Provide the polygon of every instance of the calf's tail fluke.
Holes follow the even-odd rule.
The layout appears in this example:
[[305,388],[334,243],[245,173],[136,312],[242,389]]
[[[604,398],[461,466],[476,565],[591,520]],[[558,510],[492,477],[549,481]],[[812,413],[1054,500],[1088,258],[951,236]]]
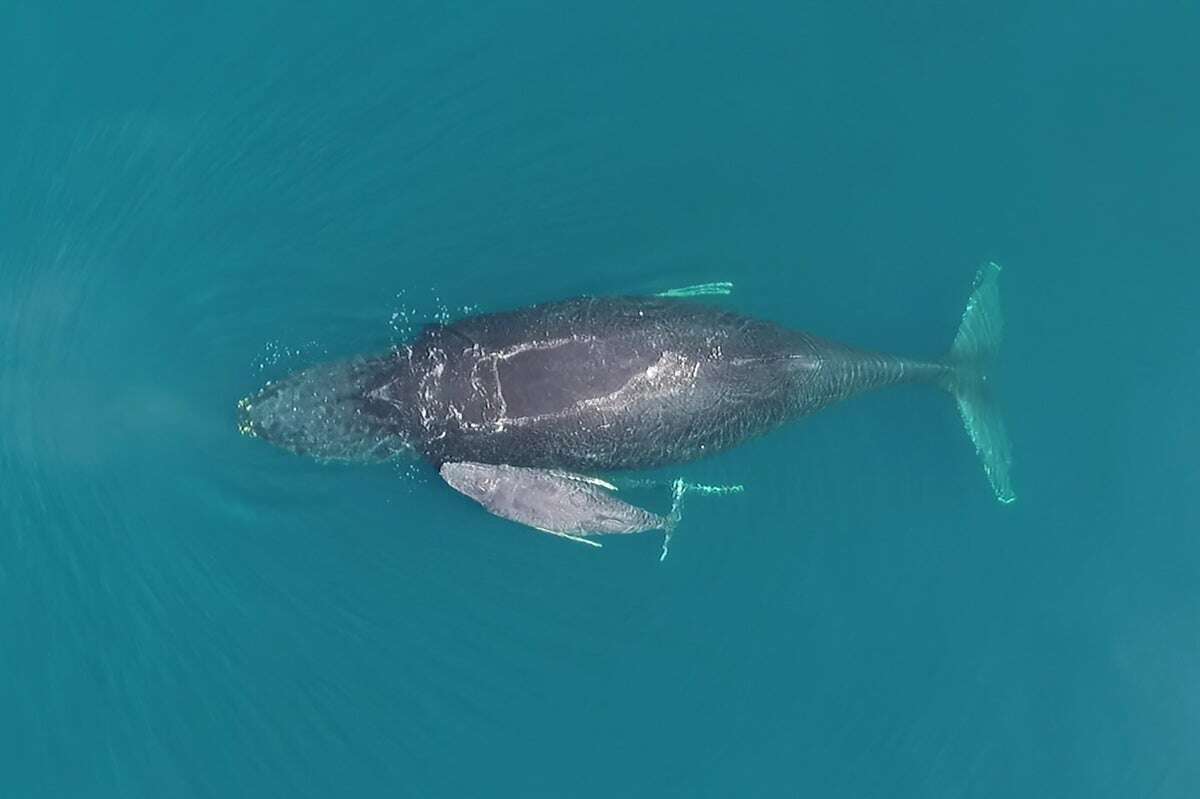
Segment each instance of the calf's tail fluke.
[[1002,268],[997,264],[989,262],[980,269],[954,341],[946,360],[951,369],[944,380],[944,386],[954,396],[967,432],[975,446],[997,499],[1004,504],[1015,502],[1016,497],[1011,480],[1011,446],[990,377],[990,371],[999,352],[1003,335],[1003,327],[998,280]]

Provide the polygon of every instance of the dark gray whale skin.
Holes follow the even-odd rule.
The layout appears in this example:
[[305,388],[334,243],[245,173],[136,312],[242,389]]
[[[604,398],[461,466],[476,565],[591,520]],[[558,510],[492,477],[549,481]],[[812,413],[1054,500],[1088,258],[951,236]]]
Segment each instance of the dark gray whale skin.
[[238,404],[240,432],[320,460],[365,462],[416,452],[433,464],[448,484],[498,516],[568,537],[663,528],[668,536],[678,521],[685,482],[676,478],[671,515],[659,518],[610,495],[615,487],[586,473],[664,466],[713,454],[858,393],[902,382],[927,382],[951,394],[998,502],[1014,503],[1011,443],[989,378],[1004,336],[996,262],[980,268],[954,339],[942,361],[919,361],[864,351],[706,305],[668,297],[583,298],[482,315],[424,329],[413,342],[384,356],[317,365],[270,384]]
[[[672,298],[642,297],[583,298],[476,316],[424,329],[413,342],[378,358],[359,358],[311,367],[267,386],[239,403],[240,431],[318,460],[364,462],[416,452],[436,466],[461,463],[585,472],[646,468],[684,462],[724,450],[791,420],[862,392],[901,382],[930,382],[951,394],[997,499],[1006,504],[1016,500],[1011,481],[1012,449],[989,376],[1002,342],[1004,328],[998,283],[1001,267],[992,261],[980,268],[955,337],[942,361],[919,361],[864,351],[711,306]],[[484,478],[522,481],[528,473],[483,469]],[[555,497],[564,494],[553,478],[547,483]]]
[[361,368],[372,375],[360,394],[358,416],[411,446],[434,464],[463,461],[583,470],[635,469],[684,462],[728,448],[786,422],[863,391],[905,381],[938,381],[951,370],[945,365],[864,352],[713,307],[672,299],[620,297],[575,299],[508,312],[480,315],[424,330],[411,345],[386,358],[368,362]]

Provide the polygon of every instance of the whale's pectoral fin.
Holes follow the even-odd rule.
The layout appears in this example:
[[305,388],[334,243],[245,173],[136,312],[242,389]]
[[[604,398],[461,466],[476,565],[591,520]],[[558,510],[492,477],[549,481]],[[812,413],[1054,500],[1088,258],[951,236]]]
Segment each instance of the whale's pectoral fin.
[[690,493],[710,496],[736,494],[744,492],[744,486],[739,484],[729,485],[709,485],[689,482],[679,479],[669,482],[655,480],[634,478],[621,480],[621,485],[630,488],[669,488],[672,493],[672,508],[666,519],[667,523],[664,528],[664,538],[659,562],[666,560],[669,550],[669,545],[674,531],[681,520],[683,499],[686,494]]
[[540,527],[533,527],[534,530],[556,536],[564,538],[601,549],[602,545],[599,541],[593,541],[580,536]]
[[655,296],[669,298],[684,298],[700,296],[722,296],[731,294],[733,289],[733,282],[721,281],[675,288],[656,293]]
[[740,493],[745,489],[742,485],[714,486],[686,482],[681,479],[677,479],[671,484],[672,492],[672,506],[665,531],[660,558],[660,562],[665,561],[669,552],[669,546],[673,533],[681,518],[683,497],[688,493],[696,493],[706,495],[720,495]]

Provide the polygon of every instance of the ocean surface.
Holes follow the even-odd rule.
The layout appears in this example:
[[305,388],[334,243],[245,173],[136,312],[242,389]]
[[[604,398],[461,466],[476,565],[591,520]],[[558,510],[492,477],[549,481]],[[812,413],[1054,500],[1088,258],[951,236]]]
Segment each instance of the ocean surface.
[[[148,797],[1200,797],[1200,106],[1199,7],[1182,2],[916,3],[283,3],[2,3],[0,47],[0,798]],[[322,466],[237,434],[235,403],[267,381],[326,359],[385,351],[439,320],[580,295],[650,293],[694,283],[732,281],[722,306],[863,347],[932,358],[947,350],[979,264],[1001,262],[1008,339],[996,375],[1014,444],[1016,504],[995,503],[950,400],[931,388],[903,387],[856,399],[726,453],[660,475],[746,486],[743,495],[695,499],[663,564],[657,534],[585,548],[490,517],[417,463]]]

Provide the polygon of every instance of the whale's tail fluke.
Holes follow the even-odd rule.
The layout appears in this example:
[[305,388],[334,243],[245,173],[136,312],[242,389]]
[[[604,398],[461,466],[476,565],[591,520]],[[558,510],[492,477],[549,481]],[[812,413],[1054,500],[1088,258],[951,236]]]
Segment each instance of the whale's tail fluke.
[[986,474],[998,500],[1007,504],[1016,500],[1011,481],[1011,446],[997,401],[993,394],[989,372],[999,351],[1003,335],[1003,328],[998,281],[1001,267],[997,264],[989,262],[980,269],[956,336],[946,360],[952,368],[942,385],[954,395],[967,432],[975,446]]

